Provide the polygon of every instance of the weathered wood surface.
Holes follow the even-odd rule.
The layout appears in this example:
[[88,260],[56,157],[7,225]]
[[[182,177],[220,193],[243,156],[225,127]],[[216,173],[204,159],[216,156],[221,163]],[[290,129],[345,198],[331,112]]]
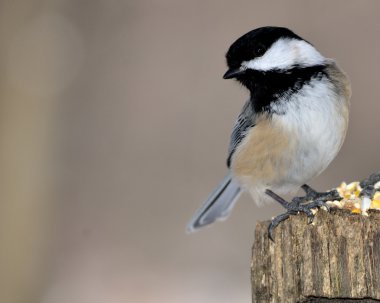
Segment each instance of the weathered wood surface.
[[267,230],[269,221],[258,223],[256,227],[252,261],[252,288],[253,302],[292,302],[380,302],[380,211],[371,211],[368,217],[350,213],[342,210],[333,210],[330,214],[325,211],[321,210],[317,212],[313,225],[307,225],[307,219],[305,215],[294,216],[279,225],[274,233],[275,243],[269,240]]

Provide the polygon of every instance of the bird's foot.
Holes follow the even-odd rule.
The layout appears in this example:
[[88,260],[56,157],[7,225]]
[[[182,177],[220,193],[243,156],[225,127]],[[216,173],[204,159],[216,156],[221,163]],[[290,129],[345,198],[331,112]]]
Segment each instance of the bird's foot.
[[362,213],[366,213],[368,209],[369,209],[375,194],[379,189],[380,173],[380,172],[378,172],[371,175],[367,178],[361,181],[359,184],[362,189],[360,193],[361,201],[361,209]]
[[360,194],[361,197],[366,197],[370,199],[373,199],[374,195],[376,192],[378,188],[376,190],[375,186],[380,180],[380,172],[378,172],[371,175],[367,178],[360,182],[360,186],[362,189],[361,193]]
[[311,209],[319,208],[325,206],[329,212],[329,208],[326,204],[327,201],[340,200],[342,199],[339,194],[336,190],[332,190],[328,192],[318,192],[313,189],[309,186],[305,184],[301,188],[305,191],[306,195],[302,197],[297,197],[293,198],[291,202],[285,200],[270,190],[266,190],[266,194],[282,205],[287,211],[284,213],[279,215],[272,220],[268,228],[269,238],[274,242],[273,236],[273,232],[276,227],[283,221],[284,221],[290,217],[290,215],[295,215],[301,212],[305,213],[308,219],[308,224],[312,223],[314,218],[314,214]]

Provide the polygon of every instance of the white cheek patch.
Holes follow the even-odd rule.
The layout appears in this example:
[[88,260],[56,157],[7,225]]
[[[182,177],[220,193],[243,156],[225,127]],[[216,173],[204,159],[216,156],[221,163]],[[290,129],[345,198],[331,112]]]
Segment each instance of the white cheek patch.
[[286,38],[281,38],[270,47],[262,57],[259,57],[249,61],[244,61],[241,66],[244,68],[262,71],[267,71],[275,69],[286,70],[291,68],[297,65],[303,67],[323,64],[325,62],[325,58],[310,44],[302,40]]

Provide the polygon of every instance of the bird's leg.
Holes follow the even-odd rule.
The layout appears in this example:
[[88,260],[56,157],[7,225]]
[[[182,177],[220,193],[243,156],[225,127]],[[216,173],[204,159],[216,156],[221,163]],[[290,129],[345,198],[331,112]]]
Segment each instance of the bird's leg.
[[269,225],[268,230],[269,237],[273,242],[273,230],[283,221],[284,221],[290,217],[290,215],[295,215],[301,212],[305,213],[308,218],[308,224],[312,223],[314,218],[314,213],[310,210],[314,208],[319,208],[325,206],[329,211],[329,208],[326,204],[327,201],[340,200],[342,199],[339,194],[336,190],[332,190],[329,192],[321,193],[316,191],[309,186],[305,184],[301,188],[305,191],[306,195],[302,197],[297,197],[293,198],[291,202],[288,202],[270,190],[266,190],[266,194],[282,205],[287,211],[284,213],[274,218]]
[[[301,212],[305,213],[307,215],[309,224],[313,222],[314,215],[311,209],[324,206],[329,210],[328,206],[326,204],[327,201],[341,200],[342,199],[336,189],[326,192],[318,192],[316,191],[306,184],[305,184],[300,187],[305,191],[306,195],[302,197],[294,197],[291,202],[288,202],[270,190],[266,190],[266,194],[282,205],[287,211],[274,218],[268,228],[269,237],[273,242],[273,230],[283,221],[284,221],[290,217],[290,215],[295,215]],[[375,188],[376,183],[380,182],[380,172],[376,172],[360,182],[360,186],[362,189],[360,195],[363,199],[363,203],[362,207],[367,208],[363,205],[370,203],[374,196],[378,188]]]
[[359,185],[362,189],[360,195],[362,199],[361,206],[362,211],[366,211],[370,206],[373,198],[377,190],[374,185],[380,181],[380,172],[378,172],[371,175],[367,178],[361,181]]
[[373,197],[376,191],[375,186],[375,184],[379,182],[380,180],[380,172],[378,172],[371,175],[367,178],[365,179],[360,182],[360,186],[362,189],[361,194],[359,194],[363,197],[368,197],[369,199],[373,199]]

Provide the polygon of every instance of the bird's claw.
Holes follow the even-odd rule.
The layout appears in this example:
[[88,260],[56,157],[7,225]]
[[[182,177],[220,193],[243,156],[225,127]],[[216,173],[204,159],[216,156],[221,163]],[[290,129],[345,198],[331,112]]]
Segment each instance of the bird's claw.
[[326,203],[327,201],[340,200],[342,199],[336,190],[329,191],[331,192],[321,193],[317,192],[307,185],[303,185],[302,188],[306,194],[304,197],[297,197],[293,198],[291,202],[286,201],[273,192],[268,189],[265,193],[281,204],[287,211],[284,213],[279,215],[272,220],[268,228],[268,234],[270,239],[274,242],[273,233],[274,229],[282,222],[289,218],[291,215],[295,215],[301,212],[306,214],[308,220],[308,224],[313,223],[314,218],[314,214],[312,210],[317,208],[326,207],[327,211],[330,211],[330,207]]
[[[305,191],[306,195],[302,197],[294,197],[291,202],[288,202],[270,190],[266,190],[266,194],[282,205],[287,210],[286,212],[275,217],[271,222],[268,228],[268,234],[270,239],[274,242],[273,233],[274,229],[282,222],[288,219],[291,215],[295,215],[301,212],[306,214],[309,225],[314,221],[314,214],[312,209],[317,209],[323,207],[330,213],[330,207],[325,203],[328,201],[341,200],[342,198],[336,189],[326,192],[321,193],[316,191],[309,186],[305,184],[300,187]],[[360,196],[372,199],[378,188],[374,188],[376,183],[380,182],[380,172],[376,172],[359,183],[362,189]]]
[[272,219],[272,220],[268,228],[268,235],[271,241],[272,240],[274,243],[273,233],[274,229],[283,221],[284,221],[290,217],[290,213],[288,212],[281,214]]

